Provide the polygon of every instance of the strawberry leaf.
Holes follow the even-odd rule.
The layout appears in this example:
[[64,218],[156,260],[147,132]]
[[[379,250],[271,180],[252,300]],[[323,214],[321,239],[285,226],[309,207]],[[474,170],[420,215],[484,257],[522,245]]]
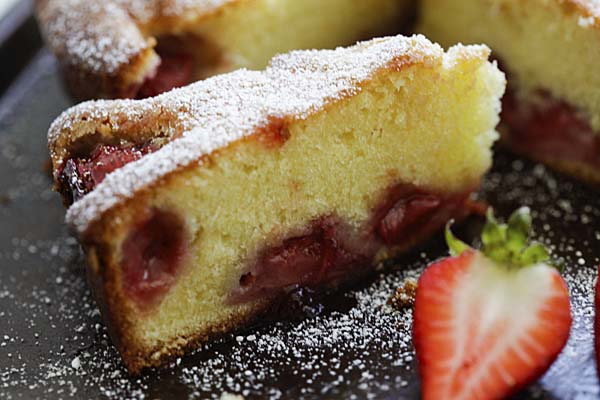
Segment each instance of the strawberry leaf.
[[493,249],[499,246],[502,246],[506,241],[506,232],[507,228],[506,225],[500,224],[495,218],[492,208],[488,208],[486,215],[487,221],[483,229],[482,236],[482,240],[484,248]]
[[471,250],[471,247],[465,243],[454,236],[450,229],[454,221],[452,220],[447,223],[445,231],[445,238],[451,254],[453,256],[457,256],[461,254],[466,251]]
[[532,221],[529,208],[523,206],[512,214],[508,221],[508,226],[506,232],[506,246],[513,255],[517,256],[526,247],[529,235],[532,229]]
[[519,256],[519,260],[518,264],[523,266],[532,265],[547,261],[550,259],[550,255],[548,251],[544,245],[540,243],[533,243],[522,251]]
[[490,258],[502,264],[510,263],[512,258],[512,254],[508,248],[502,244],[497,245],[488,247],[484,247],[483,252]]
[[529,239],[532,229],[532,220],[529,207],[522,207],[514,212],[510,217],[506,225],[497,221],[491,208],[487,211],[487,221],[482,234],[483,247],[482,251],[490,258],[500,263],[515,267],[524,267],[544,262],[548,262],[550,258],[550,253],[542,243],[530,243]]

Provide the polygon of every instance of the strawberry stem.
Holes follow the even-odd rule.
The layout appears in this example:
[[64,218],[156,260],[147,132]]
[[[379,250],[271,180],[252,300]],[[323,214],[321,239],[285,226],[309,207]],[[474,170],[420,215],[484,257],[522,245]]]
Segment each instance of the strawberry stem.
[[[538,242],[530,242],[530,236],[532,229],[532,220],[529,207],[522,207],[513,213],[506,224],[497,221],[492,208],[487,208],[487,221],[482,232],[482,252],[491,259],[501,264],[518,268],[525,267],[548,261],[550,257],[550,253],[544,245]],[[445,237],[451,254],[455,256],[471,249],[468,245],[455,237],[450,230],[453,220],[446,225]]]

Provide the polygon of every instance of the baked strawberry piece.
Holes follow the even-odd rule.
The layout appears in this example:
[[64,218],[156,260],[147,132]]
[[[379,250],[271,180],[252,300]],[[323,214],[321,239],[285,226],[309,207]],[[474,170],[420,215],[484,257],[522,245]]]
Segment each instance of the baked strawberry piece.
[[413,332],[422,383],[423,399],[502,399],[524,388],[541,377],[559,355],[568,340],[572,321],[568,288],[557,268],[550,264],[548,251],[539,243],[527,243],[531,227],[531,218],[527,207],[514,212],[506,225],[498,223],[490,210],[482,236],[482,250],[474,250],[454,237],[447,226],[446,235],[452,256],[432,264],[419,279],[415,303]]
[[106,175],[127,164],[137,160],[156,149],[151,143],[145,143],[141,145],[120,145],[120,146],[100,144],[92,152],[89,157],[74,157],[69,159],[62,168],[57,177],[60,183],[60,187],[65,203],[69,205],[78,200],[91,191],[97,185],[103,181]]

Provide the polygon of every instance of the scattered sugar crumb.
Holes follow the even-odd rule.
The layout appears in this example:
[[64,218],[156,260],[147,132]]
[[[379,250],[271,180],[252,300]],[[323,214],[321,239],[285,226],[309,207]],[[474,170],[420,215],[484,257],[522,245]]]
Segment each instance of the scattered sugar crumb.
[[80,357],[75,357],[71,362],[71,367],[74,369],[79,369],[81,366],[81,362],[79,358]]
[[244,400],[244,397],[240,395],[236,395],[228,393],[223,393],[220,398],[220,400]]

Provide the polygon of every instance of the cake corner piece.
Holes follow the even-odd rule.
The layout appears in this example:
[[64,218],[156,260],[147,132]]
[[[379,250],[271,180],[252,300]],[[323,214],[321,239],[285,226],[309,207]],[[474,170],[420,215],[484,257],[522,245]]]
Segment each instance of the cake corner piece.
[[56,186],[69,206],[67,220],[78,234],[87,255],[89,280],[114,341],[131,373],[158,365],[218,335],[235,330],[256,319],[292,287],[333,288],[369,274],[375,264],[411,248],[436,232],[451,218],[462,218],[468,211],[468,199],[491,164],[491,151],[506,78],[487,58],[490,52],[484,46],[457,46],[447,53],[421,36],[397,36],[360,43],[353,47],[318,51],[297,51],[278,57],[262,72],[242,70],[219,76],[150,99],[88,102],[67,111],[50,127],[49,138]]

